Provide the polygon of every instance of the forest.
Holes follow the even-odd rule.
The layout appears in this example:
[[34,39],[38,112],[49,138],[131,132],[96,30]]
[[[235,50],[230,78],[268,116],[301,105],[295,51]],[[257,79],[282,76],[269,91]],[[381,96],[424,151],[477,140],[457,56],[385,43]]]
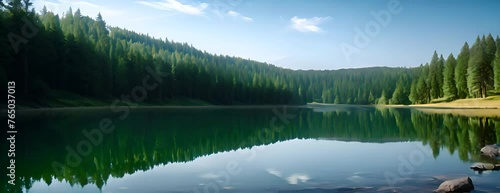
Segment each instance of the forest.
[[457,57],[452,54],[444,58],[442,54],[434,52],[429,63],[414,67],[402,67],[398,68],[378,67],[355,69],[327,70],[292,70],[253,60],[224,55],[211,54],[195,48],[187,43],[174,42],[173,40],[158,38],[117,27],[108,26],[100,14],[94,18],[82,15],[79,9],[75,11],[70,9],[62,16],[52,13],[45,8],[37,12],[33,9],[31,0],[0,1],[0,82],[5,85],[10,81],[16,81],[17,97],[27,101],[37,101],[43,106],[43,101],[58,98],[60,93],[68,93],[101,101],[112,101],[126,94],[130,94],[152,71],[162,78],[155,89],[148,90],[144,103],[158,103],[180,98],[195,99],[218,105],[289,104],[303,104],[313,102],[343,104],[421,104],[469,98],[482,98],[500,93],[500,39],[491,35],[478,35],[471,47],[466,41]]

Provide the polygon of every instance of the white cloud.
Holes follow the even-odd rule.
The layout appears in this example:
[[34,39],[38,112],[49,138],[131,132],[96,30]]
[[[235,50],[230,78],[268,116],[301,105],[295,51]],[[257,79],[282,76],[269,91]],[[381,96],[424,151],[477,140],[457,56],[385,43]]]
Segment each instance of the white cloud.
[[244,16],[239,13],[235,11],[228,11],[226,14],[229,16],[239,19],[241,19],[245,21],[249,22],[253,21],[253,18],[248,17]]
[[319,25],[327,20],[328,20],[332,17],[323,17],[303,18],[299,18],[295,16],[290,19],[291,25],[292,28],[298,31],[303,32],[312,32],[316,33],[321,32],[323,31],[321,27],[319,27]]
[[165,0],[163,1],[152,2],[142,1],[136,1],[137,3],[157,9],[163,10],[170,11],[178,12],[191,15],[204,15],[205,11],[209,4],[205,3],[189,4],[184,4],[176,0]]
[[288,183],[291,184],[297,184],[299,181],[303,183],[308,182],[306,181],[310,180],[310,177],[304,174],[294,174],[290,176],[287,179]]

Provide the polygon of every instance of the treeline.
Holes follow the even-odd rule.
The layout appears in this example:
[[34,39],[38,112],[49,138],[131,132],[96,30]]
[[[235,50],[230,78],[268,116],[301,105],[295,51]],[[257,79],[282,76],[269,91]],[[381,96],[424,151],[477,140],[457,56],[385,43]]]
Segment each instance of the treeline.
[[445,60],[442,55],[438,56],[437,52],[434,52],[431,62],[420,66],[420,74],[418,79],[413,80],[409,97],[412,103],[419,104],[428,103],[433,101],[446,101],[469,98],[484,98],[488,96],[498,94],[500,90],[500,39],[497,35],[496,41],[490,33],[487,36],[477,37],[471,48],[466,41],[456,59],[452,53]]
[[[161,76],[162,80],[156,88],[148,92],[146,102],[166,100],[177,97],[197,98],[218,104],[273,104],[304,103],[298,96],[299,84],[291,79],[290,71],[266,64],[240,58],[210,54],[196,49],[186,43],[182,44],[167,40],[157,39],[120,28],[108,27],[100,15],[95,19],[81,15],[80,10],[74,12],[70,9],[62,18],[44,9],[39,13],[34,12],[25,1],[12,1],[4,5],[0,13],[0,34],[2,54],[1,67],[1,82],[16,81],[18,96],[37,99],[50,95],[52,90],[60,90],[104,100],[111,100],[125,94],[130,94],[136,86],[143,85],[143,79],[150,74],[147,70],[151,69]],[[30,26],[29,33],[36,30],[36,34],[29,38],[23,35],[26,31],[26,26]],[[151,78],[147,84],[154,84]]]
[[[162,80],[154,89],[148,91],[144,102],[160,102],[179,97],[198,99],[217,104],[229,105],[236,104],[303,104],[307,102],[341,103],[350,104],[399,104],[424,103],[446,96],[451,99],[462,98],[464,92],[462,75],[454,75],[463,69],[461,61],[466,61],[466,97],[480,97],[493,93],[493,70],[491,50],[485,51],[490,42],[490,35],[470,50],[470,59],[458,58],[456,66],[451,60],[439,58],[426,65],[416,68],[388,68],[384,67],[322,71],[285,69],[269,64],[241,58],[212,54],[197,49],[186,43],[178,43],[171,40],[152,37],[116,27],[108,27],[100,14],[95,19],[81,15],[80,10],[70,10],[62,17],[44,9],[37,13],[31,8],[31,0],[13,0],[2,4],[0,11],[0,82],[15,81],[18,97],[34,100],[53,97],[53,91],[65,91],[104,101],[111,101],[124,95],[130,95],[137,86],[143,85],[143,80],[153,72],[160,75]],[[447,72],[453,67],[452,79]],[[485,63],[492,66],[485,70]],[[448,87],[450,80],[455,87]],[[498,84],[500,88],[500,78],[496,77]],[[149,79],[149,84],[153,84],[154,79]]]

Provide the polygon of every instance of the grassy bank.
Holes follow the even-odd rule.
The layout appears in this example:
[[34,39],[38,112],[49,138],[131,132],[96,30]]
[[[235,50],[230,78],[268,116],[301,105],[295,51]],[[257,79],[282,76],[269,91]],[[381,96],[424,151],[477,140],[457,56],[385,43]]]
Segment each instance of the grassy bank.
[[449,102],[445,102],[429,104],[410,105],[410,107],[431,108],[438,108],[459,109],[500,109],[500,96],[492,96],[490,97],[484,98],[462,99]]
[[463,99],[447,102],[443,101],[430,104],[403,105],[367,105],[345,104],[338,104],[318,103],[316,102],[308,103],[308,105],[313,106],[335,106],[339,107],[348,106],[359,106],[363,107],[372,106],[380,107],[403,108],[422,108],[445,109],[500,109],[500,96],[493,96],[485,98]]
[[432,104],[415,105],[411,105],[411,107],[415,107],[416,109],[425,113],[432,114],[450,114],[471,117],[500,117],[500,96],[493,96],[486,98],[464,99],[447,102]]

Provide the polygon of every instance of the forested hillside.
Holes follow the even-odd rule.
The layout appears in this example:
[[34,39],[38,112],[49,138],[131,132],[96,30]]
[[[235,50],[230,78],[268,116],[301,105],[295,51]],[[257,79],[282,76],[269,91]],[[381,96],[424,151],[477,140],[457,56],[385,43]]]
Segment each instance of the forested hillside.
[[396,68],[376,67],[372,68],[316,71],[292,70],[282,68],[269,64],[242,58],[212,54],[197,49],[186,43],[179,43],[171,40],[157,38],[116,27],[107,26],[100,14],[94,19],[71,9],[62,17],[44,9],[38,12],[30,8],[31,4],[29,0],[13,0],[2,3],[0,13],[0,80],[4,86],[7,81],[16,81],[17,96],[29,100],[50,98],[55,91],[62,91],[104,101],[109,101],[131,93],[136,86],[143,85],[143,79],[153,71],[161,76],[162,80],[156,88],[148,91],[144,102],[160,102],[182,97],[207,101],[214,104],[230,105],[235,104],[303,104],[307,102],[362,104],[395,104],[428,103],[437,100],[449,100],[471,97],[483,97],[493,94],[500,89],[500,67],[499,38],[494,39],[492,35],[479,37],[470,49],[466,43],[457,59],[452,55],[444,59],[442,55],[434,54],[430,63],[413,68]]

